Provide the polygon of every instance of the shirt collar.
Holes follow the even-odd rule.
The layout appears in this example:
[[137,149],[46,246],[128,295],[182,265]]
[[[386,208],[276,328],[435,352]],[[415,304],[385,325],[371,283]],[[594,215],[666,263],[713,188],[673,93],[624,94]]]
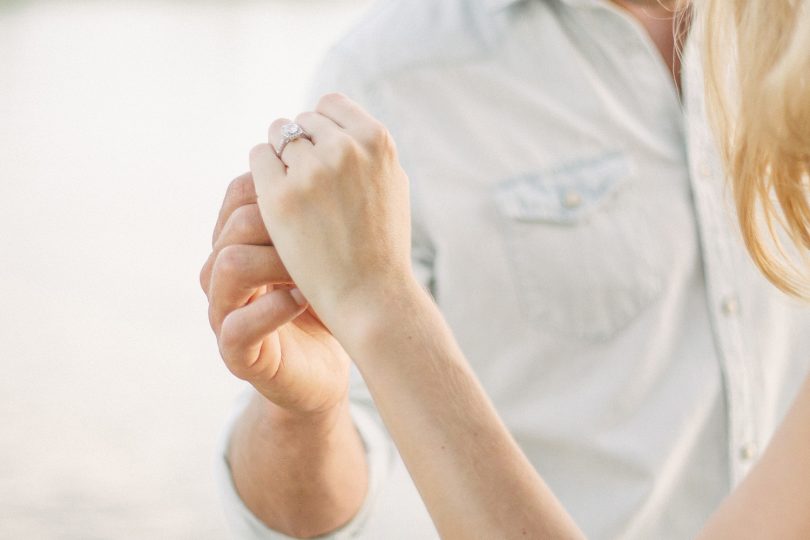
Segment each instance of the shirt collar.
[[498,11],[523,0],[485,0],[485,4],[490,11]]
[[[526,0],[486,0],[484,2],[489,10],[493,12],[498,11],[516,4]],[[598,2],[598,0],[557,0],[565,4],[576,6],[592,5]]]

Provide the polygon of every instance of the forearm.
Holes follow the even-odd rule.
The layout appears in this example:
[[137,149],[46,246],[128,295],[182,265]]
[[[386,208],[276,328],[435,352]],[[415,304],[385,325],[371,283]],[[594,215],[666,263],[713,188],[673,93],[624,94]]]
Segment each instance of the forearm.
[[810,490],[807,485],[810,478],[810,377],[808,377],[791,409],[759,462],[740,486],[730,495],[713,516],[700,536],[701,540],[736,539],[740,538],[763,539],[776,538],[788,540],[810,538]]
[[574,538],[582,537],[573,522],[535,471],[505,428],[468,365],[439,312],[427,294],[420,290],[392,294],[385,313],[377,314],[339,336],[347,344],[371,391],[380,412],[439,531],[443,538]]
[[270,528],[288,535],[302,538],[316,536],[335,530],[353,518],[361,507],[367,490],[368,476],[363,444],[355,428],[346,401],[330,412],[310,417],[295,416],[275,406],[257,393],[235,426],[230,443],[229,460],[236,489],[248,508]]

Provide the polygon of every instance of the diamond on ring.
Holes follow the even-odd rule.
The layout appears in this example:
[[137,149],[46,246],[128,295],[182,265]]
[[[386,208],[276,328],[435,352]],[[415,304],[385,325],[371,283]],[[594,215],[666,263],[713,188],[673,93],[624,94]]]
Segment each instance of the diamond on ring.
[[303,129],[299,124],[293,122],[283,125],[281,128],[282,139],[276,152],[280,158],[285,147],[291,142],[299,138],[305,138],[311,141],[311,138]]
[[303,134],[303,130],[299,124],[295,123],[289,123],[282,126],[281,130],[282,134],[285,138],[297,138]]

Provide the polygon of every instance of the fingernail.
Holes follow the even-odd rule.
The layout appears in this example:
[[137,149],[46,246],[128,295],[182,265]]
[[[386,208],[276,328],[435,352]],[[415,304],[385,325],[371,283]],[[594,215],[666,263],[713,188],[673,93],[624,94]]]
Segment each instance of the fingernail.
[[288,291],[292,297],[299,306],[303,306],[308,303],[306,299],[298,288],[293,288]]

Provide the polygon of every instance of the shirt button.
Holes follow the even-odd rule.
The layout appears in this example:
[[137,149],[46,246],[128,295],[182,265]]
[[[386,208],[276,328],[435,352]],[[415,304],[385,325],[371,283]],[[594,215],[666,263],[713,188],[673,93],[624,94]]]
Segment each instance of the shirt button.
[[724,299],[721,304],[722,313],[726,316],[730,317],[739,314],[740,310],[739,302],[736,297],[731,296]]
[[564,195],[563,200],[563,204],[566,208],[573,209],[581,206],[583,201],[582,197],[578,192],[574,191],[569,191]]
[[740,457],[743,461],[748,461],[752,459],[756,456],[757,451],[756,447],[754,443],[746,443],[740,447],[739,453]]

